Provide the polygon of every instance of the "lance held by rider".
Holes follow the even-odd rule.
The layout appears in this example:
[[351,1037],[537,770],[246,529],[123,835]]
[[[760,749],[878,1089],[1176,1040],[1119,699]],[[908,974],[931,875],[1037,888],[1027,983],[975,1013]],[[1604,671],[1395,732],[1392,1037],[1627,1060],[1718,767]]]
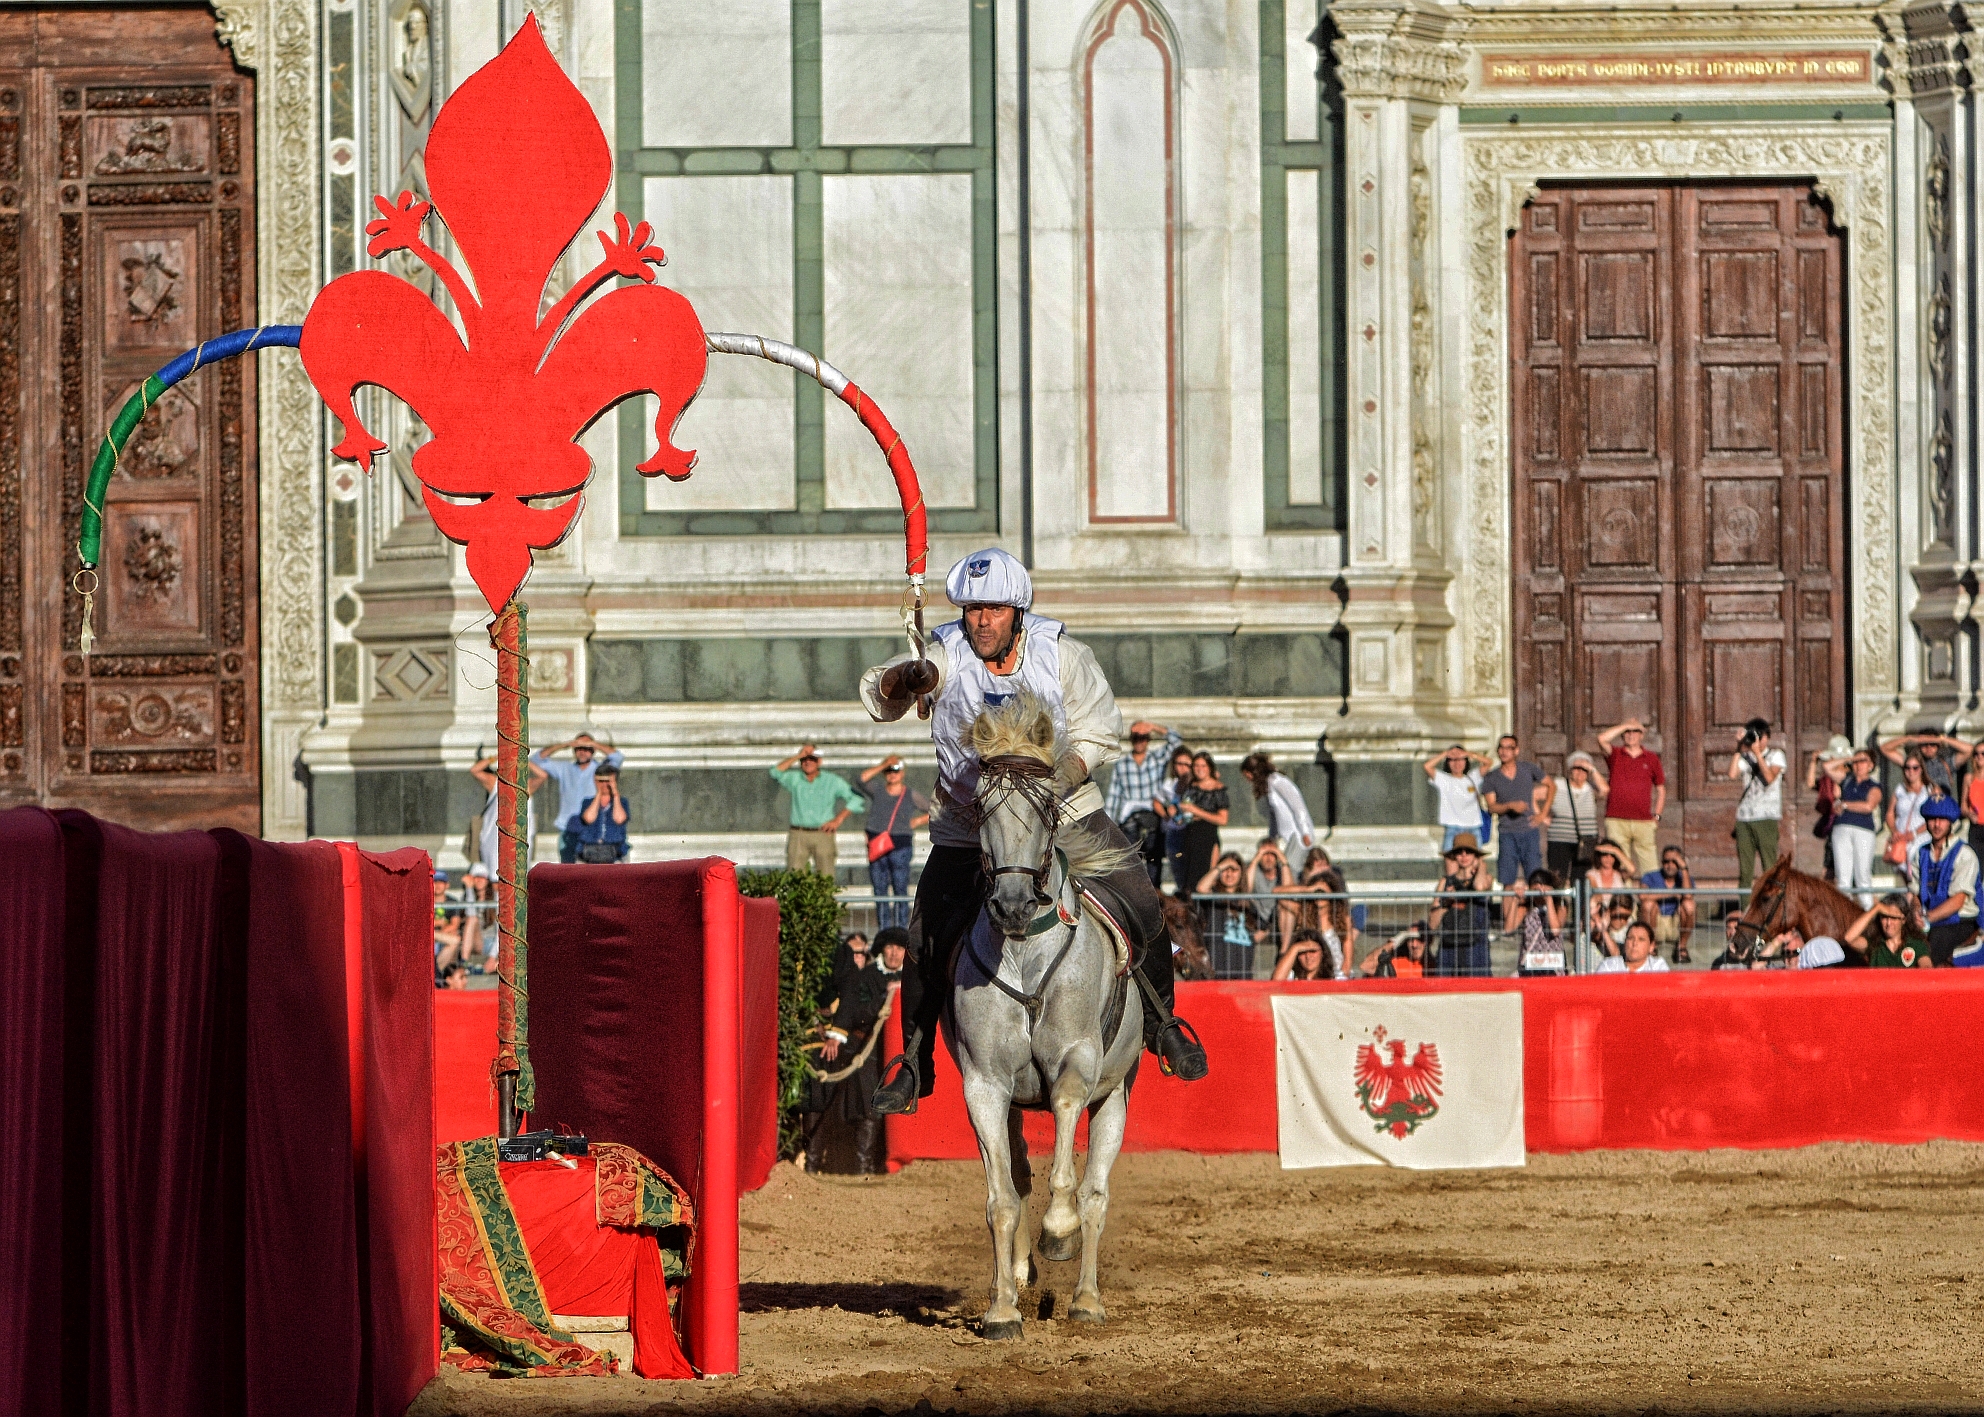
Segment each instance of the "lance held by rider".
[[[916,914],[922,925],[915,966],[921,989],[907,1004],[905,1053],[888,1066],[897,1072],[875,1094],[875,1108],[884,1114],[915,1112],[918,1099],[932,1094],[937,1026],[950,996],[956,946],[982,910],[987,885],[972,813],[979,767],[968,729],[981,710],[1026,692],[1048,706],[1077,759],[1068,806],[1085,828],[1129,849],[1116,824],[1109,820],[1090,772],[1118,756],[1123,724],[1110,687],[1088,647],[1066,636],[1062,623],[1031,613],[1031,577],[1017,558],[991,547],[958,561],[946,580],[947,595],[962,617],[934,631],[938,651],[926,660],[906,654],[865,672],[861,683],[862,702],[876,722],[898,721],[921,698],[928,701],[939,772],[930,852],[918,884]],[[1146,1045],[1166,1071],[1192,1082],[1207,1075],[1206,1055],[1189,1026],[1175,1016],[1171,947],[1163,922],[1161,898],[1138,861],[1084,884],[1105,900],[1136,951],[1136,969],[1151,1007],[1146,1014]]]

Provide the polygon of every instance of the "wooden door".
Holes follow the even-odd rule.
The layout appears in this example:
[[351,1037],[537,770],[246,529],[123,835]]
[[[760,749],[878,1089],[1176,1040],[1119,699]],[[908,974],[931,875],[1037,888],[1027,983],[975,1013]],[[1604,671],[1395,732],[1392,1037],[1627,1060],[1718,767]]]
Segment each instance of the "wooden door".
[[1734,869],[1730,834],[1737,792],[1725,775],[1736,735],[1750,716],[1770,718],[1793,765],[1845,721],[1841,418],[1841,244],[1807,186],[1583,189],[1547,192],[1527,207],[1511,256],[1518,730],[1552,768],[1604,725],[1638,714],[1669,776],[1668,838],[1683,840],[1704,875]]
[[164,396],[128,444],[106,496],[94,654],[79,654],[80,600],[70,589],[86,471],[113,414],[148,374],[200,340],[254,322],[253,86],[219,45],[206,8],[12,7],[0,11],[0,801],[77,806],[141,827],[260,826],[254,366],[237,360],[193,375]]

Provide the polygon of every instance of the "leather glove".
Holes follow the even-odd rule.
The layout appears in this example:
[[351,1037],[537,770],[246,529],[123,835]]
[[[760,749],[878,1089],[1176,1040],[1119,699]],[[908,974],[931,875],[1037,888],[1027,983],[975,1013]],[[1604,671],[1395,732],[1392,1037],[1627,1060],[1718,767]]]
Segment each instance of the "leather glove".
[[897,701],[934,692],[938,687],[939,673],[935,664],[926,659],[915,659],[892,666],[882,674],[879,684],[879,691],[884,700]]

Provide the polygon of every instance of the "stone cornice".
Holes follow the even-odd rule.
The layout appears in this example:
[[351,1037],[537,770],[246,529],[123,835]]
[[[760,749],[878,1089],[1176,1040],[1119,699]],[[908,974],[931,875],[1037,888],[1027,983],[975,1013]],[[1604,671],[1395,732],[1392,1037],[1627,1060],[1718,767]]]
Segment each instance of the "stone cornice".
[[1586,1],[1582,3],[1460,4],[1452,7],[1458,38],[1470,44],[1565,46],[1596,42],[1684,44],[1858,42],[1874,43],[1881,40],[1880,17],[1893,9],[1891,0],[1801,0],[1797,3],[1766,3],[1762,0],[1705,0],[1638,4]]
[[1346,97],[1416,98],[1437,102],[1452,102],[1465,88],[1465,58],[1459,46],[1448,37],[1453,15],[1449,8],[1429,0],[1338,0],[1328,8],[1338,34],[1332,46],[1337,65],[1337,76]]

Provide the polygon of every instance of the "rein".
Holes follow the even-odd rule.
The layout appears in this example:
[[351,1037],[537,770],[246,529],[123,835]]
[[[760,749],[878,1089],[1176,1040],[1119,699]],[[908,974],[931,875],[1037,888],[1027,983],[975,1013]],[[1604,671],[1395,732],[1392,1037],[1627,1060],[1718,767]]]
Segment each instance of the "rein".
[[1774,918],[1782,914],[1787,904],[1789,892],[1780,888],[1770,909],[1759,923],[1752,923],[1739,918],[1734,929],[1734,934],[1739,937],[1747,933],[1750,938],[1750,949],[1760,948],[1770,937],[1768,929]]
[[[1071,878],[1066,855],[1053,844],[1068,805],[1053,788],[1054,766],[1025,754],[1003,754],[982,760],[979,792],[972,807],[977,821],[983,823],[989,801],[1017,794],[1047,828],[1047,844],[1039,866],[995,865],[981,847],[981,866],[988,896],[998,876],[1007,874],[1024,875],[1032,880],[1036,899],[1045,906],[1028,925],[1024,936],[1030,938],[1078,921],[1059,900]],[[967,938],[966,949],[975,967],[988,977],[993,985],[1024,1008],[1030,1028],[1037,1026],[1043,1009],[1045,992],[1072,949],[1078,932],[1072,929],[1031,992],[1023,992],[1007,983],[978,953],[975,929]],[[1050,893],[1045,886],[1058,864],[1061,877],[1060,890]]]

